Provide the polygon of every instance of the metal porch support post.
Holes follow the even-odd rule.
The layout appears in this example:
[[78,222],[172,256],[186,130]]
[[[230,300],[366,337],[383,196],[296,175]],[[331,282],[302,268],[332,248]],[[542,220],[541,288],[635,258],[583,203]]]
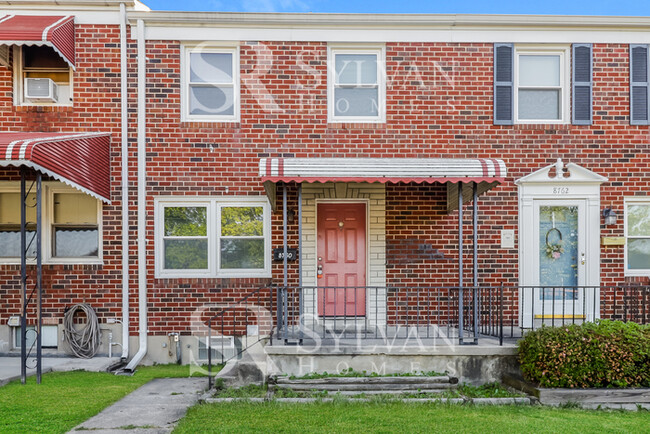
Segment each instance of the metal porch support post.
[[462,182],[458,182],[458,223],[459,227],[458,232],[458,253],[459,257],[458,260],[459,282],[459,303],[458,301],[459,311],[458,315],[459,319],[459,344],[463,344],[463,329],[464,321],[463,312],[464,308],[463,297],[463,243],[463,186]]
[[36,240],[36,255],[37,277],[36,286],[37,284],[37,322],[36,326],[37,348],[37,384],[41,384],[42,372],[42,285],[42,247],[41,242],[42,220],[42,173],[36,172],[37,181],[36,198],[37,202],[36,207],[36,230],[35,234]]
[[299,343],[302,344],[303,338],[303,314],[304,314],[303,297],[302,263],[302,184],[298,183],[298,253],[297,257],[298,261],[298,270],[299,294],[299,319],[300,323],[299,334]]
[[283,181],[283,255],[283,287],[282,291],[283,295],[283,324],[285,336],[285,342],[287,338],[288,328],[288,292],[287,288],[288,284],[288,262],[287,253],[288,255],[287,246],[288,241],[287,226],[287,218],[288,214],[287,209],[287,185]]
[[20,188],[21,200],[20,205],[21,221],[20,232],[21,254],[21,383],[26,384],[26,335],[27,329],[26,312],[26,293],[27,289],[26,284],[26,245],[27,247],[26,238],[26,178],[25,167],[20,168],[21,179]]
[[478,313],[479,306],[478,305],[478,261],[477,263],[478,257],[478,187],[476,181],[473,184],[473,287],[474,285],[473,294],[473,315],[474,337],[474,342],[478,343],[479,318]]

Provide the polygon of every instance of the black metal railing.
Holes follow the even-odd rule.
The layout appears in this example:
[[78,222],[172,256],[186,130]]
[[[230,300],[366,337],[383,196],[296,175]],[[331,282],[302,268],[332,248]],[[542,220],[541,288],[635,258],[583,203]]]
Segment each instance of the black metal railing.
[[413,344],[435,345],[438,341],[457,341],[462,344],[476,343],[481,335],[491,334],[498,337],[500,294],[499,288],[449,287],[289,287],[279,289],[278,320],[275,338],[282,343],[291,344],[318,343],[322,344],[343,343],[348,340],[389,344],[398,339],[409,341]]
[[[554,287],[501,285],[475,287],[261,287],[225,307],[206,321],[209,383],[212,387],[213,350],[218,353],[222,364],[244,352],[253,345],[268,338],[271,344],[322,346],[398,346],[416,345],[425,346],[486,343],[503,346],[505,339],[514,342],[527,331],[546,326],[560,326],[604,319],[650,323],[650,286],[558,286]],[[220,341],[215,344],[215,331]]]
[[[206,343],[208,367],[208,377],[209,389],[213,383],[212,369],[213,365],[213,352],[218,352],[221,365],[234,358],[238,358],[253,345],[263,340],[271,337],[275,323],[273,317],[275,302],[274,298],[275,288],[271,286],[264,286],[253,291],[240,299],[231,303],[214,315],[207,319]],[[219,336],[212,336],[216,332]],[[214,343],[217,338],[218,342]]]
[[559,326],[603,319],[650,323],[650,286],[572,286],[552,287],[530,286],[503,286],[487,287],[297,287],[279,288],[275,336],[281,343],[315,345],[394,344],[399,339],[401,344],[434,345],[441,343],[477,344],[481,338],[503,346],[504,339],[518,340],[525,331],[545,326]]

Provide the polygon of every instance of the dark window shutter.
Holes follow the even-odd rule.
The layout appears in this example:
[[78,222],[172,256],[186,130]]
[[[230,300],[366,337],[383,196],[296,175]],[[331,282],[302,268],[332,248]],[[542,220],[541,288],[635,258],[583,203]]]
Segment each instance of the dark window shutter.
[[648,79],[648,52],[649,46],[644,44],[630,44],[630,123],[633,125],[648,125],[649,121],[648,112]]
[[572,123],[575,125],[592,125],[592,88],[593,84],[592,75],[592,44],[573,44],[572,51],[573,70],[572,89]]
[[513,85],[514,63],[514,45],[497,43],[494,46],[494,122],[495,125],[513,125],[514,121],[513,110],[513,104],[514,92]]

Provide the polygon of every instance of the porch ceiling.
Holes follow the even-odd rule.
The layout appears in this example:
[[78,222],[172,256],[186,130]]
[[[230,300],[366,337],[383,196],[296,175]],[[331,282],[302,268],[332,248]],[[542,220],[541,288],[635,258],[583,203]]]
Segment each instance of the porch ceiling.
[[436,183],[447,184],[447,209],[449,213],[458,208],[458,194],[457,183],[463,183],[463,202],[471,201],[473,196],[472,185],[476,183],[479,196],[504,181],[507,171],[505,164],[501,159],[400,158],[264,158],[260,160],[259,171],[272,204],[275,204],[275,183],[280,182],[307,182],[311,183],[340,182],[395,183]]

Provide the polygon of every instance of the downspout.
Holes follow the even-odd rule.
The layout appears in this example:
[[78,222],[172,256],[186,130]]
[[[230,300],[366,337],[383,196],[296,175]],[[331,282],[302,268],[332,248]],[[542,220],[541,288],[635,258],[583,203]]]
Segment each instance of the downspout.
[[129,228],[128,165],[128,135],[127,61],[127,45],[126,8],[124,3],[120,3],[120,59],[121,89],[121,176],[122,183],[121,188],[122,220],[122,354],[121,359],[126,360],[129,355],[129,242],[129,238],[128,234]]
[[140,18],[137,22],[137,93],[138,97],[137,104],[137,154],[138,202],[137,206],[138,212],[137,242],[138,246],[138,299],[139,321],[139,349],[124,370],[133,371],[147,353],[147,318],[146,239],[146,155],[146,123],[146,53],[144,33],[144,21]]

